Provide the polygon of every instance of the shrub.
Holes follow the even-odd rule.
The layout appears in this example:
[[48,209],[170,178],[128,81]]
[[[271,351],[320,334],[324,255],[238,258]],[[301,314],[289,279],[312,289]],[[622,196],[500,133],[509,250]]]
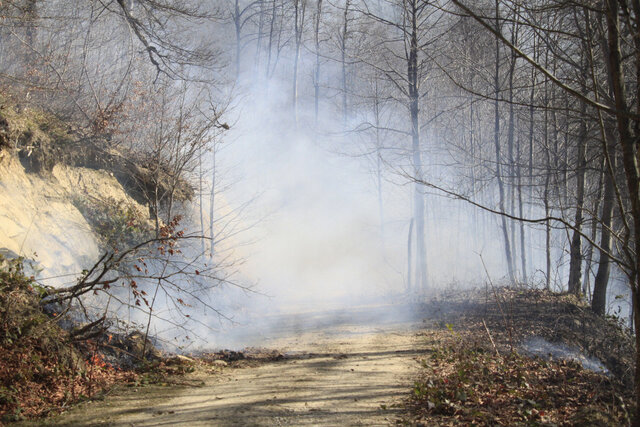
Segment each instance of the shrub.
[[113,250],[121,250],[135,245],[152,237],[152,228],[144,214],[137,209],[133,203],[128,203],[108,197],[103,199],[84,197],[74,197],[73,202],[74,206],[79,210],[95,232],[100,237],[103,248]]

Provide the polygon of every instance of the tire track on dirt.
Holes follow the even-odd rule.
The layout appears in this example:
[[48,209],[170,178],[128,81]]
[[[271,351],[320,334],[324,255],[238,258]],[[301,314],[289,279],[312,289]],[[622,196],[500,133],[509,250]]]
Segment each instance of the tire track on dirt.
[[55,425],[120,425],[153,426],[186,425],[191,426],[270,425],[393,425],[402,413],[400,403],[410,390],[414,373],[418,366],[416,358],[426,350],[426,344],[417,335],[410,324],[386,325],[384,330],[361,326],[341,326],[324,331],[309,332],[291,337],[274,339],[266,344],[271,348],[276,348],[288,355],[283,360],[236,368],[226,368],[220,374],[210,374],[200,371],[192,375],[192,380],[203,380],[201,387],[150,387],[126,392],[92,404],[83,405],[54,421]]

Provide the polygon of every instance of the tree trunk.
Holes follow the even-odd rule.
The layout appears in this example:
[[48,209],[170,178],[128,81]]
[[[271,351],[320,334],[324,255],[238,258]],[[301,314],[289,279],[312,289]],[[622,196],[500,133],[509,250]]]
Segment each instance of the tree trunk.
[[[474,103],[471,102],[469,116],[469,146],[471,163],[470,167],[471,177],[471,193],[475,196],[477,191],[476,160],[475,134],[474,109]],[[473,212],[473,223],[476,230],[483,230],[479,220],[478,209],[474,207]],[[484,238],[477,233],[473,233],[474,247],[479,247],[479,239]],[[471,72],[469,87],[473,89],[473,75]]]
[[297,127],[298,123],[298,109],[297,105],[298,97],[298,71],[301,45],[302,41],[302,35],[304,24],[306,4],[306,0],[294,0],[294,9],[295,13],[294,17],[295,35],[294,33],[295,41],[295,48],[293,70],[292,106],[295,126]]
[[348,19],[350,0],[346,0],[343,16],[343,25],[341,37],[341,56],[342,90],[342,99],[343,125],[346,125],[348,113],[347,106],[347,75],[346,52],[346,48],[349,28],[348,30],[349,17]]
[[[523,284],[527,284],[527,278],[526,247],[525,226],[523,221],[520,221],[519,227],[520,229],[520,247],[521,269],[521,279]],[[518,196],[518,213],[521,218],[524,218],[524,206],[523,199],[521,162],[519,160],[516,165],[517,192]],[[520,158],[521,150],[521,145],[520,138],[518,138],[517,147],[517,152],[518,158]]]
[[236,41],[235,70],[236,76],[236,80],[238,79],[240,72],[240,67],[241,45],[241,18],[239,4],[239,0],[235,0],[234,9],[234,22]]
[[216,185],[216,147],[214,146],[212,150],[212,179],[210,197],[210,203],[209,218],[210,226],[209,230],[210,246],[210,257],[213,258],[215,254],[215,237],[216,239],[214,224],[215,193]]
[[[596,313],[603,316],[606,310],[606,294],[610,275],[611,263],[609,255],[612,249],[611,233],[612,219],[614,204],[614,180],[610,173],[605,172],[605,181],[602,212],[601,223],[601,234],[599,254],[599,262],[593,289],[592,310]],[[612,168],[614,171],[617,165],[615,155],[611,155]]]
[[380,227],[380,234],[382,245],[384,251],[385,239],[385,229],[383,197],[382,174],[382,143],[380,135],[380,104],[377,77],[375,83],[375,91],[374,108],[376,144],[376,167],[377,189],[378,203]]
[[412,277],[413,273],[412,268],[412,239],[414,224],[414,218],[411,218],[409,226],[407,241],[407,283],[407,291],[409,294],[412,290]]
[[[591,222],[591,227],[590,232],[591,240],[595,242],[597,240],[598,224],[596,218],[601,209],[600,205],[604,196],[605,166],[604,160],[600,165],[601,172],[599,175],[598,189],[594,199],[592,210],[594,218]],[[593,261],[595,249],[594,245],[588,244],[585,260],[585,277],[583,283],[583,293],[587,298],[591,304],[593,300],[593,288],[592,283]]]
[[319,32],[321,20],[322,6],[322,0],[317,0],[317,7],[315,23],[315,33],[314,37],[315,45],[315,58],[314,81],[314,112],[315,124],[317,125],[318,122],[319,110],[320,82],[320,41]]
[[[577,140],[578,161],[576,179],[577,192],[574,227],[570,248],[570,260],[568,290],[570,294],[579,295],[581,291],[582,263],[582,244],[581,235],[583,219],[584,192],[585,182],[586,158],[586,144],[587,130],[585,120],[581,120],[579,134]],[[584,104],[582,104],[582,117],[586,116],[586,109]]]
[[201,231],[201,248],[203,257],[206,250],[205,245],[205,235],[204,214],[203,203],[204,195],[203,182],[203,178],[202,159],[203,153],[202,146],[199,147],[198,164],[198,184],[199,206],[199,216]]
[[[500,137],[500,115],[498,98],[500,94],[499,72],[500,70],[500,40],[496,37],[495,47],[496,51],[494,80],[495,94],[495,100],[494,105],[495,109],[494,138],[496,166],[496,176],[499,192],[499,209],[501,213],[506,213],[505,206],[505,193],[501,170]],[[516,283],[513,268],[513,264],[509,234],[509,230],[506,217],[501,215],[501,224],[503,233],[505,253],[509,279],[512,284]],[[496,0],[495,18],[496,28],[499,32],[499,2]]]
[[[531,77],[532,82],[530,94],[529,122],[528,169],[528,177],[527,182],[529,187],[528,196],[530,204],[528,211],[530,217],[533,217],[534,183],[533,171],[534,157],[534,128],[535,108],[534,108],[536,89],[536,73],[534,68],[532,66]],[[529,264],[533,266],[533,253],[532,246],[533,236],[530,231],[529,236],[530,251],[529,249],[530,262]],[[537,61],[538,52],[536,39],[533,40],[534,50],[534,57]]]
[[[508,162],[507,175],[510,181],[509,190],[510,207],[509,212],[511,215],[515,215],[515,206],[516,200],[515,193],[516,189],[513,180],[516,166],[514,153],[515,143],[515,128],[514,93],[514,75],[517,62],[517,57],[514,52],[511,52],[509,68],[509,107],[508,130],[508,139],[507,143],[508,153]],[[515,280],[516,274],[515,260],[517,257],[515,227],[515,221],[509,219],[510,231],[511,253],[513,258],[512,265],[513,275]],[[512,32],[511,40],[514,45],[518,45],[518,26],[514,24]]]
[[[633,247],[637,250],[640,246],[640,174],[638,163],[636,141],[632,134],[631,122],[627,114],[631,112],[627,102],[627,96],[625,84],[624,70],[622,66],[622,55],[620,49],[620,33],[619,8],[618,0],[605,0],[609,55],[608,56],[608,69],[613,90],[616,110],[616,118],[623,163],[630,201],[633,222],[632,231]],[[635,362],[635,376],[636,410],[634,421],[634,426],[640,426],[640,334],[636,333],[635,338],[636,349]],[[630,276],[631,282],[632,297],[637,309],[639,301],[640,279],[640,256],[636,253],[632,262],[632,268]],[[634,318],[636,331],[640,330],[640,313],[635,309]]]
[[[421,154],[419,119],[418,63],[417,14],[418,16],[417,4],[417,0],[413,0],[410,5],[411,33],[409,54],[408,61],[408,87],[410,106],[411,129],[412,141],[412,155],[414,172],[414,176],[418,179],[422,179],[423,174]],[[414,214],[416,233],[417,254],[416,271],[416,288],[425,291],[428,285],[427,280],[426,250],[425,239],[424,197],[421,184],[414,183]]]
[[277,4],[277,0],[273,0],[271,12],[270,26],[269,33],[267,53],[267,59],[265,69],[265,79],[268,81],[270,77],[271,71],[272,54],[275,31]]
[[260,0],[260,5],[259,20],[258,27],[258,31],[256,43],[255,58],[255,69],[256,75],[260,68],[260,65],[263,48],[262,49],[262,44],[264,36],[265,14],[265,7],[266,3],[264,0]]
[[[546,277],[546,281],[545,286],[547,290],[551,290],[551,265],[552,267],[551,258],[551,225],[549,220],[545,224],[545,248],[546,260],[545,265]],[[547,217],[550,215],[549,192],[549,182],[550,178],[548,172],[545,178],[544,201],[545,216]]]

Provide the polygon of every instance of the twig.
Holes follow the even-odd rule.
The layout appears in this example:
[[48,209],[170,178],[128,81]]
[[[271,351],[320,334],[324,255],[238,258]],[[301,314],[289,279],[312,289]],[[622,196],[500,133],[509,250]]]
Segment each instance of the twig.
[[481,260],[486,275],[495,297],[497,305],[502,316],[506,328],[509,335],[509,343],[511,352],[514,352],[512,328],[503,309],[500,299],[495,286],[488,271],[482,255],[483,254],[478,254]]
[[485,329],[492,345],[495,351],[497,357],[501,357],[498,349],[492,337],[484,319],[482,319],[482,322]]

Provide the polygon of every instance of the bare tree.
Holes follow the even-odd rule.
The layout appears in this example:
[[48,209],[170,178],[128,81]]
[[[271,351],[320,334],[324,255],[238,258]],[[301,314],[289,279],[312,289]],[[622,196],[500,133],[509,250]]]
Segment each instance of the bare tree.
[[296,125],[298,121],[298,79],[300,56],[300,51],[302,47],[306,12],[307,0],[294,0],[293,6],[294,8],[294,48],[293,71],[293,80],[292,101],[293,113]]

